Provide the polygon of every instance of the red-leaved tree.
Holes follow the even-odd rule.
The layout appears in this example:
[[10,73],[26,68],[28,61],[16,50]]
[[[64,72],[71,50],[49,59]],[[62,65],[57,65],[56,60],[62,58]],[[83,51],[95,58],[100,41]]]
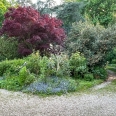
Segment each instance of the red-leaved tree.
[[30,7],[20,7],[20,6],[17,8],[9,8],[9,10],[5,15],[5,19],[2,26],[1,31],[0,29],[1,35],[4,34],[5,34],[10,37],[15,37],[18,41],[19,45],[18,46],[18,51],[21,55],[25,56],[31,54],[33,50],[39,50],[41,54],[42,53],[49,52],[54,52],[53,46],[56,45],[63,45],[63,42],[65,38],[65,33],[63,29],[61,28],[62,24],[62,21],[58,19],[51,17],[48,15],[42,15],[36,10]]

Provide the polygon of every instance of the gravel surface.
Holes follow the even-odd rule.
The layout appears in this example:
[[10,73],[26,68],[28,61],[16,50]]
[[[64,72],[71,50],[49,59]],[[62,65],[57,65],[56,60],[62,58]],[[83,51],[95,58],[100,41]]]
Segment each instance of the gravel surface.
[[22,94],[24,93],[18,92],[11,92],[4,90],[1,89],[0,92],[0,116],[116,116],[116,93],[109,93],[101,94],[97,93],[85,94],[78,94],[76,93],[72,95],[71,94],[59,96],[53,96],[44,98],[32,95]]
[[111,84],[111,81],[109,81],[107,82],[102,83],[99,85],[97,85],[92,88],[93,90],[97,90],[105,87],[110,84]]

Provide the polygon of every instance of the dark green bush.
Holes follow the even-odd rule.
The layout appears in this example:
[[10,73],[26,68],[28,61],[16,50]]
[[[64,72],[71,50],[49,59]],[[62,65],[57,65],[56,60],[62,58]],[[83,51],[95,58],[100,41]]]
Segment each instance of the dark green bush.
[[10,39],[4,36],[0,37],[0,61],[7,59],[12,59],[20,57],[19,56],[17,49],[18,46],[18,42],[15,40],[14,42],[14,38],[10,38]]
[[74,23],[71,31],[68,38],[67,37],[66,45],[66,49],[68,52],[70,56],[72,54],[70,53],[75,53],[77,51],[84,54],[84,55],[87,60],[87,64],[90,68],[96,66],[100,66],[105,65],[106,61],[106,56],[109,51],[111,51],[116,44],[115,42],[116,34],[116,30],[115,32],[116,27],[110,27],[106,29],[103,27],[99,25],[97,25],[95,26],[87,22],[82,23],[80,22],[78,23]]
[[101,79],[106,80],[108,76],[106,69],[105,69],[102,67],[97,67],[93,68],[93,71],[92,71],[95,78],[97,79]]
[[116,59],[113,59],[111,63],[114,64],[116,64]]
[[116,63],[116,48],[114,48],[110,51],[108,51],[110,52],[106,54],[106,61],[108,61],[108,63],[113,63],[111,64]]
[[91,81],[95,78],[94,77],[92,73],[86,73],[88,74],[84,74],[84,79],[87,81]]

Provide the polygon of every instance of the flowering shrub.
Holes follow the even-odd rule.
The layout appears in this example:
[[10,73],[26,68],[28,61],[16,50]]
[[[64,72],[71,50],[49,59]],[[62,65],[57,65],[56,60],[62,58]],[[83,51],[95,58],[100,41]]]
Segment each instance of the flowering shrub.
[[63,42],[65,37],[65,33],[63,29],[61,28],[62,24],[62,21],[58,19],[50,17],[49,15],[42,15],[36,10],[30,7],[20,7],[20,6],[17,8],[12,8],[14,7],[9,8],[8,12],[6,13],[5,14],[5,19],[3,23],[3,25],[0,31],[0,35],[5,34],[10,37],[15,37],[18,41],[18,50],[21,55],[25,56],[31,54],[33,50],[39,50],[41,54],[51,52],[55,52],[55,50],[53,49],[55,45],[63,45]]

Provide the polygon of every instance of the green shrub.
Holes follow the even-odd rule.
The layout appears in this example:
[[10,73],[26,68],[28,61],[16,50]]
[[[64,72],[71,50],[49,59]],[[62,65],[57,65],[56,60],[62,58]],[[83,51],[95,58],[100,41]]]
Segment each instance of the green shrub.
[[18,90],[18,91],[22,89],[22,86],[20,85],[19,78],[16,76],[12,76],[14,77],[7,77],[6,79],[2,80],[0,80],[0,88],[10,90],[14,91],[12,90],[16,91]]
[[47,68],[48,64],[48,57],[44,56],[43,57],[39,55],[39,52],[35,52],[37,53],[32,53],[31,55],[26,58],[26,60],[28,60],[27,68],[30,72],[31,73],[36,74],[34,75],[38,75],[39,78],[44,78],[44,79],[48,76],[50,75],[47,73],[48,67]]
[[12,60],[7,60],[0,62],[0,76],[11,74],[15,74],[19,72],[20,68],[22,67],[25,62],[25,60],[21,59],[16,59]]
[[42,77],[42,78],[50,76],[60,76],[58,77],[70,76],[69,61],[68,56],[62,53],[63,54],[58,55],[54,55],[52,54],[49,58],[45,56],[41,57],[38,52],[36,53],[34,53],[30,55],[30,56],[25,59],[28,60],[27,68],[30,70],[30,73],[34,73],[35,74],[40,76],[38,77]]
[[7,10],[8,9],[10,5],[9,1],[5,0],[0,0],[0,28],[2,25],[2,23],[4,19],[4,15]]
[[61,55],[53,55],[53,53],[49,59],[48,66],[47,72],[48,71],[47,73],[51,76],[65,77],[70,76],[70,72],[69,59],[67,55],[63,53],[59,54]]
[[28,70],[29,68],[30,73],[35,73],[33,74],[39,75],[40,73],[40,63],[39,65],[40,61],[40,57],[41,57],[39,53],[40,52],[35,52],[37,53],[33,52],[32,54],[25,58],[25,61],[26,59],[28,61],[27,66]]
[[116,48],[114,48],[106,54],[106,61],[108,61],[108,63],[113,63],[111,64],[116,63]]
[[116,64],[116,59],[113,59],[111,63],[114,64]]
[[83,76],[83,74],[87,72],[86,58],[81,54],[78,52],[74,53],[73,53],[70,58],[70,65],[71,73],[72,73],[74,77]]
[[86,73],[88,74],[84,74],[84,79],[87,81],[91,81],[95,78],[94,77],[92,73]]
[[0,82],[0,88],[3,88],[9,90],[21,90],[26,86],[33,82],[34,80],[35,82],[35,76],[34,75],[29,73],[29,72],[26,68],[26,66],[25,66],[21,68],[18,75],[16,72],[16,74],[12,74],[8,75],[7,73],[6,77],[1,79]]
[[43,56],[43,57],[39,55],[39,52],[35,52],[37,53],[33,53],[25,59],[28,60],[27,67],[29,69],[30,73],[35,73],[33,74],[39,75],[39,77],[43,78],[47,76],[48,76],[47,73],[47,72],[48,58],[45,56]]
[[116,72],[116,64],[108,64],[106,67],[107,69],[112,71]]
[[87,60],[87,64],[89,67],[90,68],[96,66],[100,66],[105,65],[106,61],[106,56],[109,51],[111,51],[116,44],[115,41],[116,33],[115,29],[116,29],[115,25],[114,27],[110,27],[106,29],[103,27],[99,25],[97,25],[95,26],[87,22],[82,23],[80,22],[78,23],[74,23],[71,31],[67,39],[66,44],[66,49],[68,52],[70,56],[72,54],[70,53],[75,53],[77,51],[84,54],[84,55]]
[[7,59],[12,59],[20,57],[19,56],[17,49],[18,46],[18,42],[15,40],[14,42],[14,38],[10,38],[10,39],[4,36],[0,37],[0,61]]
[[96,79],[101,79],[106,80],[108,75],[106,69],[105,69],[102,67],[95,67],[93,70],[93,74]]
[[25,65],[24,67],[20,69],[19,74],[18,76],[20,85],[25,86],[31,83],[35,80],[35,76],[30,73],[29,70],[28,71]]

